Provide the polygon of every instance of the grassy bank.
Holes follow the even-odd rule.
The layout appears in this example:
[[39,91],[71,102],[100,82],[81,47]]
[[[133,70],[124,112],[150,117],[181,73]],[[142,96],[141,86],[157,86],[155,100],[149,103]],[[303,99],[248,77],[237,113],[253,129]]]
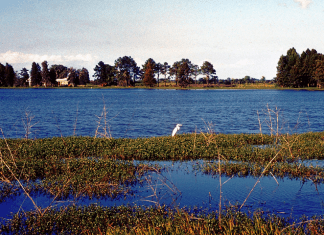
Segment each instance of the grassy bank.
[[142,138],[132,139],[97,138],[91,137],[71,137],[59,138],[59,137],[44,139],[28,140],[20,139],[0,140],[0,149],[4,156],[12,156],[15,160],[32,159],[39,159],[46,160],[54,157],[58,159],[67,159],[80,158],[92,156],[110,159],[129,160],[173,160],[218,159],[219,154],[223,156],[226,160],[231,160],[255,162],[262,162],[269,161],[272,157],[278,153],[275,161],[288,161],[316,159],[324,159],[324,132],[311,133],[275,136],[255,134],[188,134],[178,135],[174,138],[169,136],[163,137]]

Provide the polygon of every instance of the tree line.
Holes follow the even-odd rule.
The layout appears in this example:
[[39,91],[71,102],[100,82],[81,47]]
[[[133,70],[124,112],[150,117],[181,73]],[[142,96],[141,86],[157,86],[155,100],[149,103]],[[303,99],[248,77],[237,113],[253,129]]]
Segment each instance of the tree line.
[[86,68],[78,69],[55,64],[50,66],[46,60],[39,64],[33,61],[30,71],[23,67],[20,72],[15,72],[13,68],[10,64],[2,65],[0,62],[0,86],[5,87],[19,86],[23,87],[32,86],[40,86],[51,87],[61,85],[57,83],[59,79],[66,79],[69,86],[85,85],[90,82],[95,85],[108,86],[135,86],[135,83],[141,83],[148,87],[159,86],[163,82],[165,87],[167,83],[173,81],[176,86],[186,87],[192,84],[217,84],[232,85],[261,82],[265,82],[265,76],[260,80],[246,76],[241,79],[228,78],[225,80],[219,80],[213,64],[205,60],[201,66],[196,65],[188,59],[182,59],[169,66],[168,62],[160,63],[151,58],[147,59],[140,68],[131,56],[125,56],[117,58],[113,65],[108,64],[101,61],[95,66],[93,76],[94,80],[90,81],[88,70]]
[[206,60],[201,67],[192,63],[189,59],[184,59],[174,62],[173,65],[169,65],[168,62],[161,63],[155,62],[155,60],[151,58],[147,59],[141,69],[131,56],[124,56],[117,59],[113,65],[106,64],[102,61],[99,62],[94,69],[95,72],[93,76],[98,84],[107,85],[107,86],[114,85],[125,86],[134,85],[137,80],[141,81],[144,85],[152,87],[156,85],[158,86],[161,81],[165,83],[174,78],[176,84],[182,87],[186,87],[197,82],[198,75],[204,75],[206,83],[215,82],[218,78],[216,75],[216,71],[211,63]]
[[324,56],[316,51],[315,49],[303,51],[301,55],[298,54],[295,48],[292,48],[288,50],[286,55],[281,56],[278,62],[277,71],[277,75],[275,81],[278,86],[285,87],[301,88],[306,87],[317,87],[322,88],[324,85]]
[[20,72],[15,72],[13,68],[10,64],[6,63],[6,65],[0,64],[0,87],[11,87],[16,86],[16,87],[39,86],[51,87],[58,86],[57,79],[62,79],[66,78],[68,83],[72,86],[85,85],[90,82],[89,72],[86,68],[76,69],[72,67],[68,67],[61,65],[52,65],[50,68],[47,61],[42,61],[41,66],[35,62],[32,63],[30,71],[24,67]]

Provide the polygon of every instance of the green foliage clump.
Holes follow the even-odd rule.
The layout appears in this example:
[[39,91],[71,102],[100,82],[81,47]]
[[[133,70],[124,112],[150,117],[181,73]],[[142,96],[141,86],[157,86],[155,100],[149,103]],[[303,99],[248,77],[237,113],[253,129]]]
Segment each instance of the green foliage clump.
[[15,214],[10,220],[4,221],[0,224],[0,230],[1,234],[321,234],[324,230],[324,223],[321,217],[299,223],[292,222],[287,219],[278,217],[270,214],[266,215],[261,212],[256,212],[251,215],[236,210],[232,208],[228,208],[221,213],[221,220],[217,212],[208,212],[183,209],[173,209],[165,206],[159,207],[141,207],[135,206],[103,207],[95,205],[88,206],[77,206],[63,207],[59,209],[51,209],[39,214],[34,211]]

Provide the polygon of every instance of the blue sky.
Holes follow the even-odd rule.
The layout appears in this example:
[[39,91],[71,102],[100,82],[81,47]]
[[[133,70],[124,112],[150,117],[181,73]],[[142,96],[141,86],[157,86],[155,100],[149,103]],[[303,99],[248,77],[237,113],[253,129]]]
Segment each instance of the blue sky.
[[247,75],[258,79],[264,76],[269,80],[276,76],[276,67],[280,56],[286,53],[289,48],[294,47],[300,54],[308,48],[324,54],[324,1],[320,0],[162,0],[33,0],[4,0],[0,9],[1,32],[0,37],[0,63],[10,63],[17,71],[24,67],[30,70],[32,62],[40,63],[47,59],[49,65],[62,64],[69,67],[79,68],[86,67],[91,75],[96,64],[100,61],[113,65],[116,58],[124,56],[132,56],[140,67],[149,58],[153,58],[157,62],[172,64],[176,61],[187,58],[200,67],[205,60],[213,64],[220,79],[233,78],[241,78]]

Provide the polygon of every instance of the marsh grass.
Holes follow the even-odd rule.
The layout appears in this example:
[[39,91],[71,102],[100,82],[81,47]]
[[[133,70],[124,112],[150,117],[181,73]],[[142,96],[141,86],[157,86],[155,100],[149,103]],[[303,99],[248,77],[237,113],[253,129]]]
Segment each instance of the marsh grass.
[[[98,126],[94,137],[65,137],[45,139],[0,139],[0,148],[2,197],[5,198],[19,187],[34,204],[35,210],[16,214],[9,220],[1,222],[0,232],[4,234],[24,233],[29,234],[63,233],[82,234],[251,234],[304,234],[315,234],[323,232],[323,221],[321,217],[307,219],[297,222],[272,215],[266,215],[262,212],[244,213],[240,211],[250,196],[262,176],[269,175],[280,177],[297,177],[311,180],[316,183],[322,183],[323,169],[304,166],[296,162],[305,159],[324,159],[324,133],[286,134],[279,134],[279,109],[271,110],[267,105],[268,120],[264,121],[270,130],[270,135],[262,134],[262,123],[259,118],[260,134],[237,134],[231,135],[217,134],[213,131],[212,124],[207,124],[207,133],[178,135],[177,138],[163,137],[128,139],[115,139],[111,137],[107,110],[104,103],[103,112],[98,118]],[[164,197],[176,197],[181,194],[173,184],[161,174],[158,167],[145,164],[134,164],[132,160],[191,160],[193,159],[204,159],[216,162],[206,164],[204,172],[219,176],[219,202],[217,211],[209,212],[202,210],[168,207],[161,203]],[[75,199],[82,197],[111,197],[124,196],[130,193],[130,185],[144,182],[151,194],[141,200],[154,204],[152,207],[125,206],[117,207],[104,207],[92,205],[82,207],[76,206],[68,206],[57,208],[48,207],[39,208],[29,193],[33,190],[38,190],[52,195],[54,201],[58,199],[65,199],[71,196]],[[226,182],[222,182],[222,173],[232,177],[250,175],[258,177],[254,186],[242,204],[235,207],[228,207],[222,204],[222,187]],[[269,146],[264,148],[255,148],[256,145]],[[77,120],[76,116],[74,130],[75,134]]]
[[96,205],[88,206],[73,206],[57,209],[50,209],[40,216],[33,212],[19,213],[14,216],[12,220],[2,223],[0,230],[1,234],[10,234],[14,233],[27,234],[117,234],[279,234],[322,234],[324,230],[324,225],[321,217],[315,217],[309,220],[304,219],[298,223],[288,218],[281,218],[271,214],[267,214],[263,212],[243,213],[234,208],[225,208],[222,212],[222,219],[219,226],[218,213],[205,213],[204,211],[193,209],[176,209],[164,206],[158,207],[121,206],[117,207],[104,207]]

